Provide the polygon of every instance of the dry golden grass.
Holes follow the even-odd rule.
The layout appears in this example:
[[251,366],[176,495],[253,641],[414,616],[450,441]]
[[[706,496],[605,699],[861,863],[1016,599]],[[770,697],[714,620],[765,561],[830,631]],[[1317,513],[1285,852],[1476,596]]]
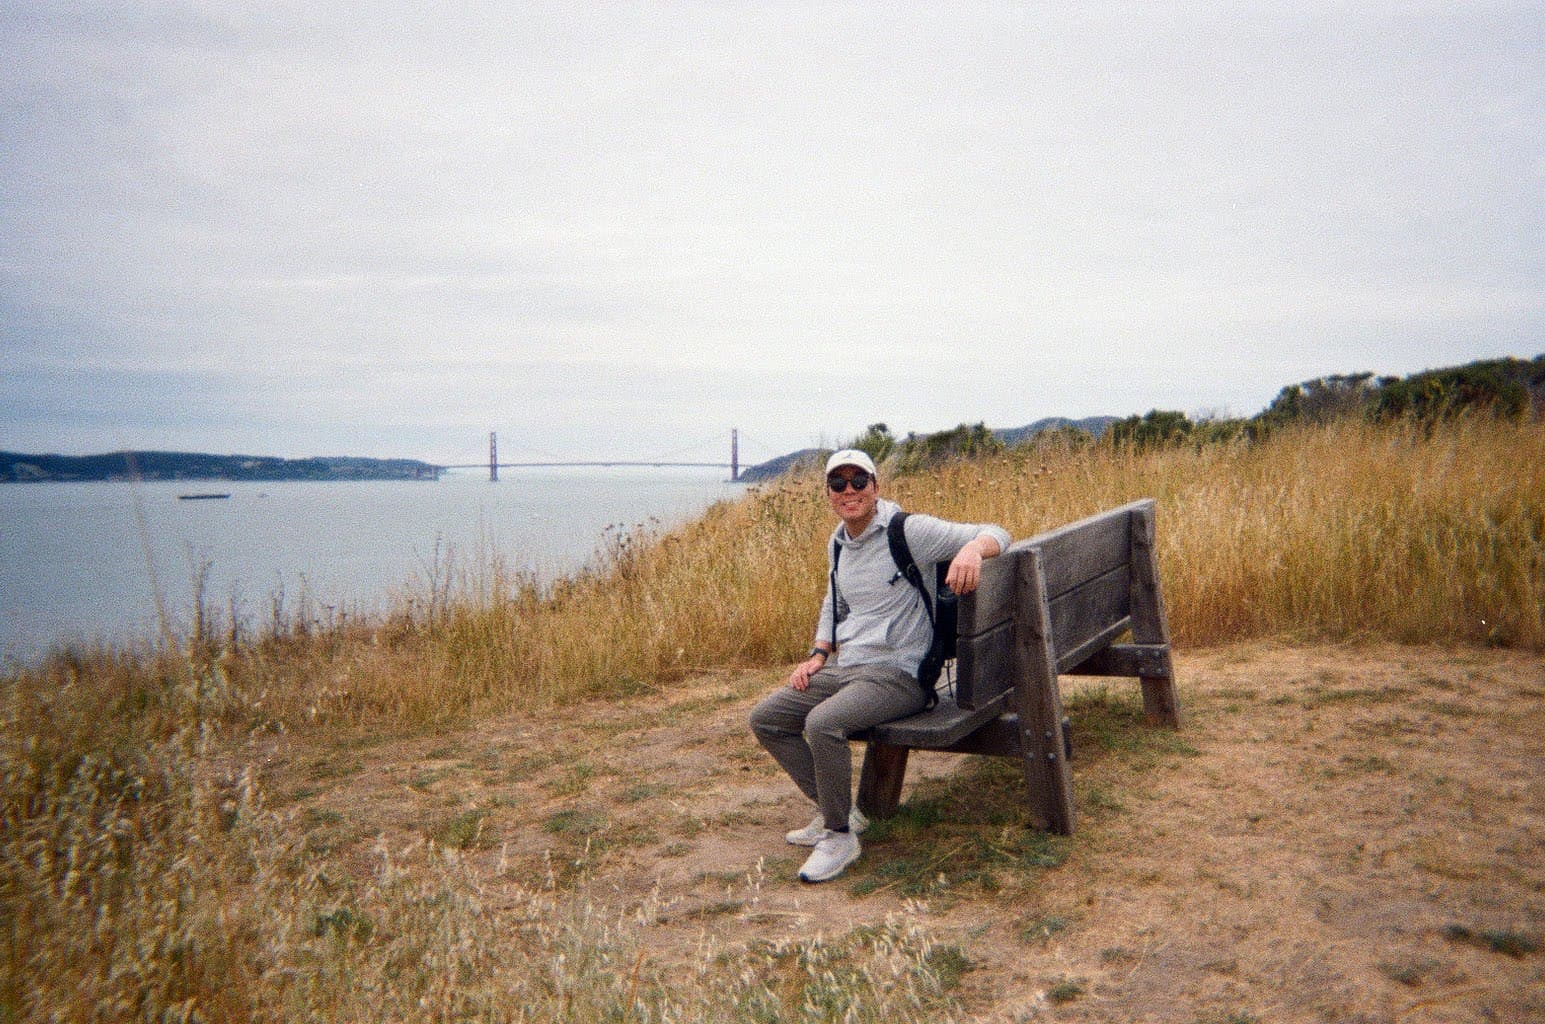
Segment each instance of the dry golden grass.
[[[607,536],[589,569],[548,589],[483,565],[475,581],[434,579],[428,596],[382,621],[286,630],[235,646],[206,641],[155,654],[67,653],[6,678],[0,759],[0,1020],[609,1020],[816,1019],[843,1006],[861,1006],[862,1019],[937,1020],[954,965],[908,923],[739,952],[747,961],[706,957],[690,980],[654,975],[627,920],[539,880],[498,886],[511,905],[491,913],[484,879],[432,843],[413,850],[411,867],[385,848],[362,873],[304,845],[291,820],[268,809],[240,754],[242,740],[287,733],[337,747],[380,733],[402,736],[494,715],[571,705],[585,696],[645,694],[713,667],[756,668],[788,662],[807,645],[821,589],[830,516],[816,477],[775,484],[660,537],[647,530]],[[1141,496],[1158,499],[1161,567],[1173,633],[1183,650],[1251,637],[1473,644],[1545,651],[1545,425],[1471,419],[1430,428],[1352,423],[1276,436],[1269,443],[1135,452],[1047,447],[945,468],[925,476],[885,480],[886,492],[914,510],[1003,524],[1018,538]],[[1422,864],[1468,871],[1448,850],[1421,848]],[[439,823],[482,822],[488,809],[456,806]],[[480,833],[453,845],[480,849]]]
[[1545,424],[1464,418],[1435,428],[1405,423],[1377,425],[1354,420],[1277,435],[1267,443],[1174,448],[1143,453],[1063,450],[950,468],[937,480],[901,482],[909,503],[953,517],[994,519],[1022,537],[1143,496],[1158,500],[1160,563],[1172,631],[1178,644],[1190,647],[1266,635],[1338,640],[1359,637],[1490,644],[1545,650]]
[[[1435,427],[1354,422],[1278,435],[1266,444],[1213,445],[1140,452],[1050,446],[947,467],[937,473],[885,481],[885,492],[913,508],[968,521],[997,521],[1021,538],[1142,496],[1158,499],[1161,568],[1176,643],[1198,645],[1260,636],[1486,643],[1545,650],[1545,424],[1470,419]],[[393,700],[430,686],[430,707],[499,707],[653,685],[708,667],[756,665],[791,659],[808,644],[824,575],[824,539],[831,521],[817,478],[780,481],[662,537],[643,532],[611,536],[591,569],[546,595],[530,585],[497,587],[483,603],[461,603],[433,631],[428,660],[406,688],[388,674],[381,683]]]

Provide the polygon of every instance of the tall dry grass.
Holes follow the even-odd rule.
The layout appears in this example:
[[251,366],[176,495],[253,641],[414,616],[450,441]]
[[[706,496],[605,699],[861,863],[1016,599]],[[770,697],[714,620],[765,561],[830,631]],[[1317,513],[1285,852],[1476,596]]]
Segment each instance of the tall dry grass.
[[[1545,425],[1476,418],[1429,426],[1354,422],[1279,434],[1270,441],[1139,451],[1049,446],[956,465],[922,476],[886,479],[884,492],[911,508],[967,521],[997,521],[1021,538],[1141,496],[1158,499],[1161,568],[1172,629],[1179,645],[1202,645],[1265,635],[1338,640],[1373,636],[1408,642],[1469,642],[1545,648]],[[524,700],[567,699],[576,693],[658,683],[707,666],[757,664],[792,659],[808,645],[824,581],[824,540],[833,522],[817,477],[778,483],[664,537],[626,535],[614,539],[595,569],[546,599],[533,592],[456,612],[441,635],[448,671],[481,698],[498,698],[501,685],[516,687]]]
[[899,482],[910,504],[952,516],[995,519],[1019,538],[1142,496],[1157,499],[1159,558],[1169,618],[1177,644],[1193,647],[1265,635],[1327,640],[1381,638],[1404,642],[1485,643],[1545,651],[1545,423],[1466,418],[1440,424],[1347,422],[1277,434],[1270,441],[1135,451],[1056,449],[949,468],[934,479]]
[[[233,758],[233,738],[267,730],[408,731],[467,716],[661,686],[706,668],[792,661],[808,642],[824,582],[824,541],[832,524],[818,476],[771,485],[678,529],[608,533],[588,569],[550,588],[483,564],[472,585],[444,574],[427,582],[428,594],[381,621],[292,624],[238,644],[211,631],[178,651],[66,653],[6,677],[0,748],[0,1020],[788,1020],[853,1006],[858,1020],[939,1020],[949,1011],[926,939],[907,927],[708,959],[687,979],[648,962],[626,917],[588,906],[580,894],[536,886],[499,916],[481,903],[479,880],[453,856],[430,848],[382,853],[368,880],[297,847],[286,819],[263,809],[260,786]],[[1186,647],[1260,636],[1502,644],[1545,651],[1545,424],[1468,419],[1431,427],[1349,423],[1276,435],[1270,442],[1140,452],[1047,445],[884,483],[906,507],[959,519],[999,521],[1019,538],[1141,496],[1158,499],[1161,570],[1175,642]]]

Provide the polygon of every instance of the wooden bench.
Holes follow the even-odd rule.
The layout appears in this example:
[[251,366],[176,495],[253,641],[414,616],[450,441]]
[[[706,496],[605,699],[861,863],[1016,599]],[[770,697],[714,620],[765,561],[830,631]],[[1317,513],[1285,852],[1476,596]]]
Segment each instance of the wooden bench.
[[[871,817],[884,819],[897,810],[910,749],[919,749],[1022,758],[1032,822],[1038,828],[1069,835],[1075,826],[1071,779],[1059,682],[1060,674],[1134,677],[1140,680],[1149,724],[1180,726],[1168,627],[1154,553],[1154,501],[1138,501],[1017,543],[998,558],[986,561],[978,591],[961,599],[953,695],[941,682],[938,706],[913,716],[881,725],[853,738],[867,741],[857,803]],[[1130,630],[1130,642],[1116,643]]]

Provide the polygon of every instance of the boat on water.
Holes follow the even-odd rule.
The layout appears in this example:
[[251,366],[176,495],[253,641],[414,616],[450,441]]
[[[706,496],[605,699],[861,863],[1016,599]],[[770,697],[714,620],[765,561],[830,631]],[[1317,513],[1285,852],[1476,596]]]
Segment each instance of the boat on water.
[[207,493],[192,493],[179,495],[178,499],[183,501],[198,500],[211,500],[228,499],[231,497],[230,493],[219,493],[209,492]]

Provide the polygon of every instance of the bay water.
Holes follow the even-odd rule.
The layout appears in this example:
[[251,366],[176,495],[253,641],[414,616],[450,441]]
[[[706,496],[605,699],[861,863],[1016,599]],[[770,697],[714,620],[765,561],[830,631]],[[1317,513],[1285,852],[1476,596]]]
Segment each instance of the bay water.
[[[550,580],[580,568],[620,531],[674,526],[720,500],[738,497],[743,487],[723,481],[721,470],[668,467],[549,467],[502,469],[499,483],[490,482],[485,471],[450,471],[437,481],[247,482],[216,481],[33,483],[0,485],[0,657],[6,664],[31,663],[62,642],[133,644],[165,635],[185,636],[192,620],[196,581],[202,576],[203,602],[228,621],[232,611],[257,627],[271,620],[276,602],[293,616],[304,603],[318,616],[379,614],[410,598],[426,600],[437,582],[485,578],[492,565]],[[180,500],[181,494],[228,493],[227,499]]]

